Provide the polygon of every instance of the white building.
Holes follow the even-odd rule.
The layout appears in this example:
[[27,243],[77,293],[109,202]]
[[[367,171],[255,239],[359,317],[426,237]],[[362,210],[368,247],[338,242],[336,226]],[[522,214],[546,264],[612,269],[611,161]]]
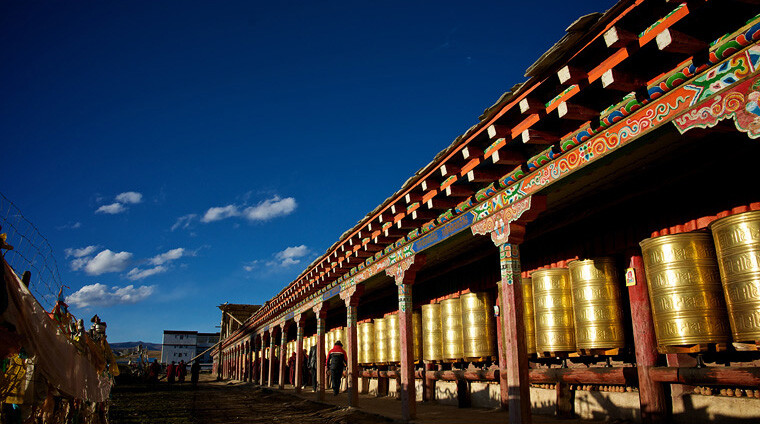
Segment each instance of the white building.
[[[219,333],[199,333],[196,331],[181,331],[165,330],[163,336],[161,358],[160,362],[168,364],[173,361],[178,363],[183,359],[187,364],[193,358],[211,347],[219,341]],[[202,366],[207,367],[211,367],[211,360],[210,353],[205,353],[200,360]]]

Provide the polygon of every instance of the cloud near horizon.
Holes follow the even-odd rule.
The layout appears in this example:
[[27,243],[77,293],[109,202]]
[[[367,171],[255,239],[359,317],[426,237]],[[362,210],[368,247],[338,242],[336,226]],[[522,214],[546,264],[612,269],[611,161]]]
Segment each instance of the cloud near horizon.
[[119,304],[133,304],[144,300],[154,293],[156,286],[145,286],[135,287],[131,285],[123,287],[114,286],[110,288],[104,284],[96,283],[91,285],[87,285],[65,298],[66,303],[73,307],[86,308],[91,306],[100,307],[107,307]]

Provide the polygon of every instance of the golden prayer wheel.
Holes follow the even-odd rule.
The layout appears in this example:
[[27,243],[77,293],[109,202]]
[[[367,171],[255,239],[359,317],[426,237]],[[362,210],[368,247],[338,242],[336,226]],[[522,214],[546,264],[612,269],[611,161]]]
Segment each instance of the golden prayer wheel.
[[440,304],[426,304],[421,306],[422,346],[422,358],[427,361],[439,361],[443,359],[443,343],[441,321],[441,308]]
[[332,329],[325,334],[325,354],[327,355],[330,350],[333,346],[335,339],[335,329]]
[[595,258],[595,259],[571,261],[568,265],[570,272],[570,278],[573,294],[573,303],[576,344],[578,349],[612,349],[625,347],[625,337],[622,319],[622,305],[614,258]]
[[358,346],[359,350],[358,355],[358,362],[361,364],[370,364],[374,363],[374,344],[374,325],[371,321],[358,324],[357,329]]
[[471,292],[460,296],[461,307],[463,335],[462,339],[463,343],[463,357],[469,361],[482,361],[496,355],[495,324],[493,313],[493,301],[491,297],[488,293],[479,293]]
[[532,354],[536,353],[536,340],[534,314],[533,295],[533,287],[531,278],[522,278],[521,282],[523,297],[523,314],[525,334],[526,344],[526,350],[528,354]]
[[423,343],[422,336],[422,320],[420,312],[414,312],[412,317],[413,333],[413,355],[414,361],[418,361],[422,360]]
[[753,211],[734,215],[719,219],[710,226],[715,244],[722,284],[726,302],[732,335],[735,342],[754,342],[760,339],[760,211]]
[[337,341],[340,341],[344,348],[344,350],[347,346],[347,342],[345,334],[345,328],[343,327],[339,327],[335,329],[334,330],[334,337],[330,346],[329,349],[332,349],[334,345]]
[[574,352],[576,348],[573,313],[572,292],[569,275],[570,271],[566,268],[553,268],[534,271],[531,275],[533,290],[534,314],[537,352],[544,353]]
[[394,363],[400,363],[400,346],[401,338],[400,332],[399,317],[398,312],[384,316],[386,328],[388,351],[388,357],[387,362]]
[[441,307],[441,319],[443,339],[443,360],[456,361],[464,358],[463,332],[462,319],[462,311],[460,298],[452,298],[444,300],[440,303]]
[[383,318],[374,319],[374,362],[378,364],[387,364],[389,361],[389,349],[387,332],[387,328],[386,326],[387,320]]
[[726,309],[720,281],[720,276],[712,239],[708,232],[695,232],[667,235],[640,241],[647,279],[656,337],[661,351],[665,352],[664,346],[678,346],[708,343],[721,343],[729,341],[729,327],[726,321]]

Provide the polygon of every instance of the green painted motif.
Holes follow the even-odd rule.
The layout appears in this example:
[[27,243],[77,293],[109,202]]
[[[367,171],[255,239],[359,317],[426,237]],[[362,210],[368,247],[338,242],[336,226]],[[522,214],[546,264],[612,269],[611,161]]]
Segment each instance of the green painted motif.
[[552,99],[549,102],[545,103],[545,107],[548,108],[553,104],[557,102],[564,96],[574,89],[578,87],[578,84],[574,84],[568,87]]
[[686,7],[686,3],[682,3],[672,11],[664,17],[660,19],[639,34],[639,38],[643,38],[647,34],[659,26],[670,17],[683,8]]
[[454,214],[452,210],[448,208],[448,210],[444,212],[437,218],[437,223],[442,224],[449,221],[454,218]]
[[492,183],[487,186],[477,191],[475,195],[476,201],[481,202],[483,201],[492,195],[496,192],[495,185],[495,183]]

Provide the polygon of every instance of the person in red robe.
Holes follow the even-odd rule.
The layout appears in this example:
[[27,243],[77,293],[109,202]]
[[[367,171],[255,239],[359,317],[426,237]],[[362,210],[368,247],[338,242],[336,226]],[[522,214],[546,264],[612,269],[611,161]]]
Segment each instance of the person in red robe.
[[186,363],[182,360],[181,360],[177,367],[177,369],[176,373],[178,378],[178,382],[180,383],[184,383],[186,375],[187,375],[187,368]]
[[173,384],[175,380],[176,375],[175,372],[175,362],[173,361],[172,360],[171,364],[167,365],[167,381],[169,384]]
[[289,381],[291,385],[295,385],[296,363],[297,355],[296,357],[296,352],[293,352],[291,356],[288,361],[289,373]]
[[256,384],[260,383],[259,377],[260,379],[260,366],[261,360],[260,358],[256,358],[253,363],[252,372],[253,373],[252,377],[252,381]]

